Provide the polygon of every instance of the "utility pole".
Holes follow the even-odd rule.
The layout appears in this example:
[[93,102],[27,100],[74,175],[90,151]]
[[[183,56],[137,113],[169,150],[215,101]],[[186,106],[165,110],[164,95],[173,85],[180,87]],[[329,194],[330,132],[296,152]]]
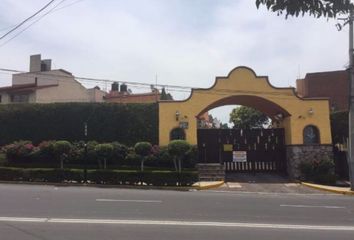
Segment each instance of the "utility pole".
[[353,27],[354,13],[354,9],[350,10],[349,23],[349,71],[350,75],[349,94],[349,133],[348,156],[348,160],[349,174],[351,186],[351,190],[354,191],[354,61],[353,56],[354,52],[353,45]]

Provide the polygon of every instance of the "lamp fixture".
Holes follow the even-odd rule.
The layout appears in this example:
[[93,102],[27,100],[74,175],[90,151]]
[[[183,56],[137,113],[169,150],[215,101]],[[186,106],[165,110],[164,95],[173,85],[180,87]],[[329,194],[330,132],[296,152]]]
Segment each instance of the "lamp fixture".
[[313,115],[314,113],[313,107],[312,109],[311,107],[308,111],[309,116],[310,115]]
[[180,112],[177,110],[175,113],[176,121],[178,121],[179,120]]

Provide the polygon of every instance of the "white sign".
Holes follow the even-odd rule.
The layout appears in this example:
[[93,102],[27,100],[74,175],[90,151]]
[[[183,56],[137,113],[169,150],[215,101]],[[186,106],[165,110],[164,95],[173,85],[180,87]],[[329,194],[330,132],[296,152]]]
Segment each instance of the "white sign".
[[233,151],[233,162],[247,162],[247,152],[245,151]]

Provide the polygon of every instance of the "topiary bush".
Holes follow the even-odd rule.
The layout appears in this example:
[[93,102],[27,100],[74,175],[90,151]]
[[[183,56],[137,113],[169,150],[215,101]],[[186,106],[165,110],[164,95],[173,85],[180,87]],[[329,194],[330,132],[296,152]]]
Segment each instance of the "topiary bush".
[[112,157],[114,148],[112,144],[108,143],[103,143],[95,146],[95,152],[98,162],[99,168],[102,168],[102,163],[101,158],[103,161],[103,168],[106,169],[107,167],[107,159],[108,159]]
[[144,161],[145,161],[147,156],[149,156],[152,152],[152,147],[151,143],[147,142],[139,142],[135,144],[134,149],[136,154],[140,156],[141,162],[141,171],[144,171]]
[[54,146],[54,153],[56,157],[60,162],[60,168],[63,169],[64,167],[64,160],[66,160],[70,153],[72,148],[72,144],[69,142],[65,140],[55,141],[53,148]]
[[[190,151],[191,147],[191,146],[187,141],[183,140],[172,140],[168,145],[168,150],[170,155],[173,156],[174,166],[175,164],[176,171],[181,172],[182,168],[182,161],[185,157],[188,152]],[[178,162],[178,166],[176,162],[176,160]]]

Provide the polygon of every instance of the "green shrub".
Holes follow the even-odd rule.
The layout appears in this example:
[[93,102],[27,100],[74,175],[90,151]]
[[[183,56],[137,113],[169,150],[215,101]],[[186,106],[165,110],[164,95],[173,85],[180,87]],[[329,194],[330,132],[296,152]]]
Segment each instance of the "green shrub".
[[111,160],[112,164],[123,165],[125,159],[128,153],[128,147],[123,144],[122,144],[118,142],[112,142],[113,150],[112,158]]
[[38,157],[43,161],[53,161],[55,158],[54,147],[55,141],[51,141],[52,140],[48,141],[43,141],[38,145],[39,151],[39,155]]
[[[184,172],[180,173],[168,171],[154,171],[146,172],[134,171],[104,170],[88,170],[87,178],[91,183],[102,184],[114,184],[135,185],[140,184],[143,182],[148,185],[157,186],[188,186],[199,180],[197,172]],[[83,171],[76,169],[61,169],[41,168],[37,169],[35,168],[29,169],[0,167],[0,180],[11,181],[24,181],[47,182],[83,182]]]
[[112,157],[114,148],[112,144],[108,143],[102,143],[104,144],[99,144],[95,146],[95,151],[99,166],[99,168],[102,168],[102,164],[101,160],[103,160],[103,168],[106,169],[107,167],[107,159],[111,158]]
[[[172,140],[168,145],[168,150],[170,155],[173,156],[173,159],[175,167],[178,172],[181,172],[182,168],[182,161],[190,150],[191,146],[187,141],[183,140]],[[178,161],[178,165],[177,166],[176,160]]]
[[152,154],[152,147],[151,143],[147,142],[139,142],[135,144],[134,149],[136,154],[140,156],[141,162],[141,171],[144,171],[144,162],[146,159],[146,157]]
[[312,181],[316,183],[325,184],[335,184],[336,178],[335,174],[334,173],[334,165],[335,167],[333,160],[332,160],[328,158],[324,158],[319,160],[315,160],[311,162],[305,161],[307,162],[303,161],[299,164],[299,168],[301,175],[302,179],[309,181]]
[[15,141],[14,143],[7,145],[2,148],[2,151],[6,154],[6,158],[7,158],[9,162],[28,162],[31,156],[35,150],[36,150],[34,145],[29,141]]
[[68,157],[72,148],[72,146],[70,142],[63,140],[59,141],[56,141],[54,144],[54,153],[56,157],[60,162],[60,168],[62,169],[64,168],[63,164],[64,160]]
[[83,124],[89,117],[88,126],[88,140],[95,140],[101,142],[106,142],[117,141],[131,146],[142,139],[155,143],[158,142],[158,104],[127,104],[105,103],[54,103],[52,104],[2,104],[0,107],[0,145],[4,145],[22,139],[28,139],[37,144],[44,140],[53,139],[64,139],[70,141],[79,141],[84,139],[84,129]]

